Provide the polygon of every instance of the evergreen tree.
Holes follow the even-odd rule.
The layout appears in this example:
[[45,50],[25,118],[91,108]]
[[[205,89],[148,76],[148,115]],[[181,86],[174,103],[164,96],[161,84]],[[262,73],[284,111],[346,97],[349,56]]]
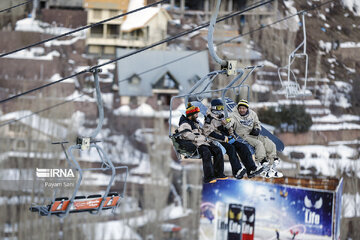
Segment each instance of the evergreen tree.
[[278,109],[273,107],[267,108],[263,108],[258,111],[258,115],[261,122],[271,125],[277,128],[280,128],[282,132],[287,132],[302,133],[307,132],[310,128],[312,124],[312,120],[310,115],[305,111],[305,107],[301,105],[293,105],[287,106],[283,105]]

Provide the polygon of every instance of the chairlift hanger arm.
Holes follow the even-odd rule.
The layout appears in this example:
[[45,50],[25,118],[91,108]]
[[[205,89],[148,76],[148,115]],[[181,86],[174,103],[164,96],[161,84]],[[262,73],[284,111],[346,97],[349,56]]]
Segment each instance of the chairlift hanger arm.
[[104,109],[101,94],[100,86],[98,77],[98,73],[102,71],[100,70],[102,69],[96,68],[88,70],[93,74],[94,78],[94,82],[96,91],[97,104],[99,113],[99,119],[97,127],[90,135],[90,138],[95,138],[100,131],[102,127],[104,118]]
[[[306,52],[306,35],[305,14],[305,10],[300,13],[302,20],[302,24],[303,36],[304,38],[302,42],[292,51],[288,57],[288,63],[286,66],[278,68],[278,74],[282,87],[286,89],[286,97],[288,98],[292,98],[298,96],[306,96],[306,89],[308,70],[308,56]],[[291,68],[291,66],[294,62],[296,57],[305,57],[305,69],[304,78],[305,78],[303,86],[301,88],[297,80],[296,75],[294,72]],[[283,71],[287,71],[287,82],[284,81],[281,75]],[[303,47],[303,51],[301,52],[297,53],[301,48],[302,47]]]
[[224,68],[227,67],[228,63],[227,61],[220,58],[216,53],[214,48],[213,37],[214,29],[216,21],[217,16],[220,8],[221,0],[217,0],[215,8],[213,14],[212,14],[208,30],[208,44],[209,52],[212,58]]

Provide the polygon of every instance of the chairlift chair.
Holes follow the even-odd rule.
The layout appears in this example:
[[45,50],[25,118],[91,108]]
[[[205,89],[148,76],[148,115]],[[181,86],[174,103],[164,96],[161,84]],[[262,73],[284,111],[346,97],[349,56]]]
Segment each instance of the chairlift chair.
[[[306,96],[311,95],[306,92],[306,88],[308,71],[308,56],[306,52],[306,36],[305,15],[305,11],[301,14],[302,16],[302,20],[301,24],[302,26],[304,39],[291,53],[288,58],[288,63],[286,66],[278,68],[278,74],[282,87],[286,92],[286,98],[295,98],[299,96]],[[305,58],[305,64],[304,83],[302,87],[296,77],[296,75],[291,68],[291,66],[294,62],[296,58]],[[286,72],[287,77],[287,81],[281,77],[282,72]],[[301,52],[301,48],[303,49]]]
[[[176,141],[180,134],[173,134],[171,130],[172,126],[172,108],[174,100],[178,98],[184,98],[185,108],[190,100],[195,100],[201,102],[203,99],[216,92],[221,93],[221,99],[225,105],[226,99],[226,92],[229,90],[233,90],[235,94],[240,94],[240,89],[243,87],[247,87],[248,91],[247,99],[249,96],[249,86],[245,85],[244,83],[248,77],[252,74],[254,70],[262,66],[263,65],[247,67],[243,69],[237,69],[236,65],[237,61],[233,60],[224,60],[217,56],[214,48],[213,39],[213,34],[217,16],[220,8],[221,0],[217,0],[217,2],[213,14],[212,14],[208,31],[208,44],[209,52],[212,58],[219,64],[220,64],[221,70],[217,70],[209,73],[203,77],[191,88],[187,94],[175,96],[172,97],[170,103],[169,132],[169,136],[172,140],[174,149],[176,153],[179,160],[181,160],[181,156],[184,156],[184,158],[200,158],[198,152],[188,152],[184,149],[181,149],[180,145]],[[218,75],[235,76],[225,88],[211,90],[207,90]],[[250,70],[238,85],[233,85],[241,79],[246,70]],[[229,109],[225,108],[225,116],[228,117],[228,110]]]
[[[102,148],[96,143],[100,142],[94,139],[102,127],[104,117],[104,113],[100,89],[98,77],[98,73],[101,69],[92,69],[90,71],[94,74],[96,92],[98,109],[99,111],[99,121],[97,127],[89,137],[82,137],[78,138],[76,144],[71,146],[66,151],[65,144],[69,142],[67,141],[56,142],[52,144],[60,144],[64,152],[66,159],[70,166],[79,172],[79,176],[73,193],[70,199],[67,197],[56,197],[54,192],[54,196],[50,204],[46,205],[34,205],[30,207],[30,211],[34,212],[38,212],[40,216],[48,216],[55,215],[62,218],[67,216],[69,213],[88,212],[94,214],[98,214],[103,210],[112,209],[113,214],[120,203],[120,199],[124,198],[128,173],[128,166],[119,166],[115,167],[110,159]],[[111,170],[111,178],[103,195],[100,194],[87,196],[76,196],[81,184],[84,171],[100,171]],[[83,169],[74,156],[73,151],[78,150],[89,150],[91,149],[95,149],[100,157],[101,163],[101,167],[97,168],[91,168]],[[110,192],[110,189],[115,179],[116,170],[121,169],[125,170],[125,175],[122,193]]]

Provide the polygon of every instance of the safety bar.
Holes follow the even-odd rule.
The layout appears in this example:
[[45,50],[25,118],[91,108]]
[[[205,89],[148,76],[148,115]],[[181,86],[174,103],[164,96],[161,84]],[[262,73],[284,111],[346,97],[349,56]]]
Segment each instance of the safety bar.
[[[205,83],[207,79],[209,79],[208,83],[206,85],[200,92],[200,93],[205,91],[208,86],[214,81],[215,77],[219,75],[220,74],[226,73],[226,71],[224,70],[217,70],[212,72],[211,72],[207,74],[207,75],[203,77],[195,83],[195,85],[191,88],[187,94],[189,95],[193,93],[196,89],[204,83]],[[187,105],[188,101],[188,97],[186,97],[185,100],[185,108]]]
[[[204,89],[200,92],[193,93],[194,90],[200,85],[199,83],[200,81],[196,83],[192,89],[187,94],[175,96],[172,97],[170,103],[170,107],[169,126],[169,137],[173,136],[172,135],[171,129],[172,125],[172,106],[175,99],[180,98],[184,98],[186,103],[185,107],[187,106],[187,102],[190,96],[197,97],[203,94],[211,93],[216,92],[222,92],[222,99],[225,104],[225,96],[226,92],[230,89],[235,89],[243,86],[243,84],[250,75],[256,68],[263,67],[263,65],[257,65],[255,66],[251,66],[243,68],[251,71],[246,74],[246,75],[244,79],[237,85],[235,86],[231,86],[234,84],[242,77],[244,73],[244,69],[238,69],[237,71],[239,74],[224,88],[204,91]],[[207,76],[213,76],[214,73],[219,71],[215,71],[215,72],[210,73],[200,80],[204,82]],[[249,94],[249,86],[248,88],[248,96]],[[227,113],[227,108],[225,111],[226,115]],[[220,72],[225,73],[225,70]]]
[[[225,103],[225,95],[228,90],[242,77],[238,75],[238,76],[235,77],[226,87],[222,89],[222,94],[221,98],[223,103]],[[258,65],[254,66],[244,68],[246,69],[250,69],[250,70],[238,85],[234,86],[234,88],[240,87],[248,78],[253,72],[255,69],[265,66],[263,65]],[[225,117],[228,117],[228,112],[227,108],[224,108]]]

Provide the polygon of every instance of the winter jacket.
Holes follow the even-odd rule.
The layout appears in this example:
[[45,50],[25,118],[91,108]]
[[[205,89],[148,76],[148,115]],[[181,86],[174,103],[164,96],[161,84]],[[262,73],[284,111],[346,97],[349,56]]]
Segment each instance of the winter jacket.
[[249,109],[248,108],[248,112],[245,116],[241,116],[237,109],[237,107],[235,107],[230,115],[231,120],[230,125],[233,129],[237,135],[244,138],[245,136],[249,135],[252,130],[256,128],[261,130],[261,125],[257,115],[253,110]]
[[208,110],[205,118],[205,122],[203,127],[204,135],[210,138],[211,139],[216,140],[220,142],[224,142],[226,140],[226,136],[232,135],[233,131],[230,127],[230,123],[229,123],[225,125],[223,124],[221,118],[220,118],[209,110]]
[[195,122],[187,118],[183,115],[180,117],[178,132],[180,132],[185,131],[180,135],[180,139],[186,140],[190,140],[193,143],[198,147],[202,145],[210,145],[208,141],[204,135],[203,136],[202,130],[198,122]]

